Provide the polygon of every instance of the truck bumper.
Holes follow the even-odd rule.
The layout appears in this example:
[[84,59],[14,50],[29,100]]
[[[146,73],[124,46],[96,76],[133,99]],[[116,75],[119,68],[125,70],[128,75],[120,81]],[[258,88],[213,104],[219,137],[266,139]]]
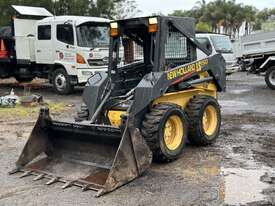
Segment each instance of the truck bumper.
[[86,68],[79,68],[77,69],[78,83],[81,84],[86,83],[89,77],[95,73],[98,72],[106,71],[107,73],[107,68],[105,65],[104,67],[98,68],[92,68],[94,69]]
[[239,71],[239,66],[229,66],[231,67],[227,67],[226,70],[226,75],[230,75]]

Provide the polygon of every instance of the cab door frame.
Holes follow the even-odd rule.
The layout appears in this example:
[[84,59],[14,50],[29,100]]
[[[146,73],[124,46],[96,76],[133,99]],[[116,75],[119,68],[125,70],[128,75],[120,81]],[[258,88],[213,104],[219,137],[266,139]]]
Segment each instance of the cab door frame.
[[35,55],[36,63],[41,64],[53,64],[54,60],[54,51],[53,38],[54,30],[53,25],[49,22],[44,22],[37,24],[36,32],[35,45]]

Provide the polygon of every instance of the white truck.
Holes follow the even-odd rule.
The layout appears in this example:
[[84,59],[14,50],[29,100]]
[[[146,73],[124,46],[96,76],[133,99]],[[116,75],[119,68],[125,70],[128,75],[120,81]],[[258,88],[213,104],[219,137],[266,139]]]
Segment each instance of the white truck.
[[248,72],[253,74],[264,75],[267,86],[271,89],[275,90],[275,31],[271,32],[262,32],[249,35],[241,37],[241,38],[235,45],[237,53],[237,58],[241,65],[245,68],[249,68]]
[[44,8],[20,6],[11,6],[16,12],[16,17],[13,17],[11,29],[6,28],[5,32],[0,33],[0,78],[5,78],[14,77],[20,82],[28,82],[36,77],[49,79],[49,82],[53,84],[55,91],[60,94],[69,94],[76,85],[84,85],[89,77],[95,72],[107,69],[108,62],[109,28],[109,20],[104,18],[75,16],[54,16]]
[[[206,45],[207,49],[211,51],[212,52],[211,54],[219,53],[222,55],[226,62],[226,74],[229,75],[237,71],[238,71],[239,67],[236,64],[236,59],[233,52],[232,44],[230,40],[229,36],[221,34],[209,33],[197,33],[196,35],[196,39],[201,43],[205,45]],[[206,54],[202,52],[202,51],[198,49],[197,51],[197,55],[198,59],[202,59],[206,57]]]

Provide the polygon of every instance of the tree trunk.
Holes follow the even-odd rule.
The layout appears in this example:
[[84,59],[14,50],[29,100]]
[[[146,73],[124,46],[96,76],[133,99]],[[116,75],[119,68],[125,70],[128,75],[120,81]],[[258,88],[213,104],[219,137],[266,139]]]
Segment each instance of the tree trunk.
[[249,30],[248,25],[249,27],[247,20],[245,23],[245,35],[248,35],[248,28]]

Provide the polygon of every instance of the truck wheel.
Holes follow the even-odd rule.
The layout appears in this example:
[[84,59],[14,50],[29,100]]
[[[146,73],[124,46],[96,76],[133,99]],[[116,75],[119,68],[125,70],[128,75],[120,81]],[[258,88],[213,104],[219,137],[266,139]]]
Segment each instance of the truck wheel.
[[210,144],[215,141],[219,134],[221,122],[221,118],[220,107],[216,99],[210,96],[196,96],[191,99],[186,109],[188,115],[189,121],[189,130],[188,139],[191,144],[196,145],[206,145]]
[[15,80],[16,78],[17,82],[22,83],[26,83],[30,82],[35,78],[31,77],[25,77],[15,76]]
[[184,146],[187,138],[187,134],[188,124],[187,116],[183,110],[179,106],[172,104],[158,104],[151,109],[150,113],[146,114],[145,119],[142,124],[142,128],[141,131],[148,145],[153,153],[153,160],[160,162],[168,162],[173,160],[179,157],[182,152]]
[[267,85],[270,89],[275,90],[275,65],[274,67],[270,67],[267,71],[265,75],[265,81]]
[[57,93],[62,95],[66,94],[70,94],[73,91],[74,87],[75,86],[71,85],[69,76],[65,70],[61,68],[54,70],[52,77],[52,81],[54,89]]

